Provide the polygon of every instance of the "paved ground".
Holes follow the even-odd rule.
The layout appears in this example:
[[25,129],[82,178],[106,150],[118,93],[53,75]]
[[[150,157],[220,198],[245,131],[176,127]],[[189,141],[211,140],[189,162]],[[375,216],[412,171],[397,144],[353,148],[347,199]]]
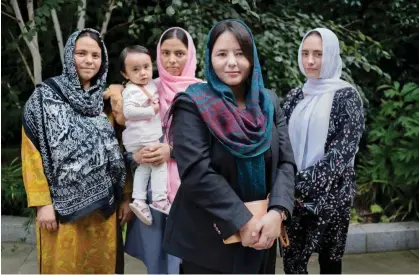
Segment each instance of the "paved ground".
[[[345,255],[343,263],[343,269],[344,273],[359,274],[419,274],[419,250],[411,250],[409,251],[404,251],[377,253],[359,254],[351,254]],[[37,254],[35,245],[21,243],[2,243],[1,252],[1,274],[33,274],[37,273]],[[126,255],[125,259],[126,263],[125,270],[127,274],[142,274],[146,273],[145,266],[138,260]],[[309,264],[309,273],[318,273],[319,271],[316,257],[314,255]],[[283,273],[282,263],[282,259],[278,257],[277,264],[277,274]]]

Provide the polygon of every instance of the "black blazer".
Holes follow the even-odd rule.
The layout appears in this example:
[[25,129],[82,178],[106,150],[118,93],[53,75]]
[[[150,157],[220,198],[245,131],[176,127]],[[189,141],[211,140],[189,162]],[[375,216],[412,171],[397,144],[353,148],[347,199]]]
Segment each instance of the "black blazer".
[[[198,265],[214,270],[227,273],[256,273],[261,272],[260,267],[266,259],[267,252],[243,247],[241,243],[226,245],[221,241],[231,236],[250,220],[252,215],[233,189],[236,182],[236,168],[235,159],[210,132],[194,104],[190,102],[182,101],[176,104],[172,121],[174,154],[178,167],[181,180],[181,185],[175,198],[167,221],[163,245],[166,252]],[[271,149],[265,153],[268,174],[266,178],[270,195],[269,208],[274,207],[282,208],[287,211],[289,219],[293,209],[295,165],[286,122],[277,96],[271,91],[271,98],[275,107],[275,122],[273,129]]]

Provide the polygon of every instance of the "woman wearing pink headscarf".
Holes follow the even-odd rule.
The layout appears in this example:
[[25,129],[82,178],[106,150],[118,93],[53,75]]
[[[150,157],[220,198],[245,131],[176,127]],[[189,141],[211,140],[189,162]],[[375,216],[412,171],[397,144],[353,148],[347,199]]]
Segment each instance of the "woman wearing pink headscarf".
[[[167,29],[161,36],[157,49],[157,61],[159,76],[155,81],[158,87],[161,117],[163,122],[166,113],[170,106],[176,94],[186,90],[189,85],[203,81],[195,77],[196,66],[197,62],[196,57],[196,50],[192,38],[188,32],[178,27]],[[128,226],[125,251],[130,255],[143,261],[147,268],[148,274],[156,274],[179,273],[179,269],[180,259],[167,254],[162,249],[162,243],[166,219],[165,215],[152,209],[153,223],[150,227],[146,225],[134,218]],[[172,149],[165,141],[155,146],[145,147],[134,154],[133,158],[138,164],[145,163],[151,163],[157,165],[167,161],[168,165],[168,181],[167,188],[169,200],[172,202],[180,185],[180,181],[175,160],[171,158],[172,154]],[[170,125],[162,125],[166,128]]]

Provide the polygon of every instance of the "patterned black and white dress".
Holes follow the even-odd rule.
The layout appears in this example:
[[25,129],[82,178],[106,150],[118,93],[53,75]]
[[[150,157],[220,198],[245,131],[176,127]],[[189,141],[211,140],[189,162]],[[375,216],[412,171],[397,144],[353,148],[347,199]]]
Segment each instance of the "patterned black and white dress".
[[[350,209],[355,193],[355,173],[353,165],[359,142],[364,131],[364,118],[362,102],[356,90],[352,88],[344,88],[336,92],[333,100],[324,157],[313,165],[298,172],[296,176],[295,192],[296,202],[292,221],[288,228],[288,232],[290,239],[290,246],[284,249],[284,268],[286,273],[307,273],[307,267],[308,261],[313,252],[318,252],[321,266],[321,273],[336,272],[341,271],[341,260],[344,253],[350,217]],[[304,99],[302,88],[295,88],[287,96],[283,107],[288,124],[293,112],[298,103]]]

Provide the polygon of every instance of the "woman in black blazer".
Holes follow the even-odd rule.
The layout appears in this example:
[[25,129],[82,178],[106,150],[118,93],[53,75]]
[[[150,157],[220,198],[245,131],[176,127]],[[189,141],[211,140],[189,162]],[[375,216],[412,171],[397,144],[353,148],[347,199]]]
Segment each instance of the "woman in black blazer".
[[[172,206],[167,222],[164,240],[164,248],[168,253],[183,259],[182,269],[183,273],[275,273],[276,248],[275,241],[280,231],[282,221],[291,217],[293,207],[295,166],[284,115],[276,95],[272,92],[264,88],[256,49],[250,29],[242,21],[228,20],[217,23],[210,32],[206,52],[206,75],[207,83],[193,84],[187,90],[176,97],[171,110],[172,125],[170,133],[181,179],[181,184]],[[252,215],[243,202],[265,199],[270,194],[267,214],[259,221]],[[234,244],[224,244],[222,241],[239,232],[242,242]]]

